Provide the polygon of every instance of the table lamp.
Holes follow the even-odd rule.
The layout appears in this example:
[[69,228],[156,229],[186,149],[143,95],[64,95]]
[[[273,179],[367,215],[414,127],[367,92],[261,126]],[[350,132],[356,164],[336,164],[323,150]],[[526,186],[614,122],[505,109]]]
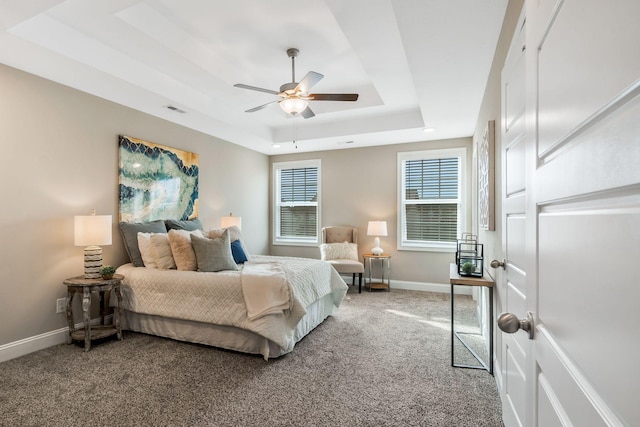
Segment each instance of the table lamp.
[[227,228],[231,226],[237,226],[240,230],[241,228],[242,217],[237,216],[233,216],[231,212],[228,216],[223,216],[221,219],[221,228]]
[[84,279],[95,279],[101,277],[100,270],[102,267],[102,250],[101,245],[112,245],[112,215],[95,215],[95,210],[92,208],[91,215],[79,216],[74,216],[74,242],[75,246],[85,246],[84,253]]
[[383,249],[380,246],[380,241],[379,236],[387,236],[387,225],[386,221],[369,221],[368,224],[367,235],[371,236],[375,236],[375,247],[370,250],[375,255],[379,256],[383,253]]

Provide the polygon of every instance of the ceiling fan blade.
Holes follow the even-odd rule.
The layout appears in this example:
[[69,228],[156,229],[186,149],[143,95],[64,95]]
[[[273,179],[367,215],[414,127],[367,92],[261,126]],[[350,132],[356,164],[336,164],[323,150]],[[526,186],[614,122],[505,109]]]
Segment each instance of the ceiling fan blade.
[[309,94],[305,99],[316,101],[357,101],[359,94]]
[[309,93],[307,92],[325,76],[321,74],[311,71],[305,75],[305,76],[298,84],[295,89],[296,92]]
[[315,116],[315,115],[308,105],[305,110],[304,110],[299,114],[305,119],[307,119]]
[[278,101],[280,100],[276,100],[253,108],[245,111],[246,112],[248,113],[257,111],[265,108],[272,104],[280,102]]
[[242,84],[235,84],[234,87],[235,87],[252,90],[271,94],[277,95],[280,93],[279,92],[272,90],[253,86]]

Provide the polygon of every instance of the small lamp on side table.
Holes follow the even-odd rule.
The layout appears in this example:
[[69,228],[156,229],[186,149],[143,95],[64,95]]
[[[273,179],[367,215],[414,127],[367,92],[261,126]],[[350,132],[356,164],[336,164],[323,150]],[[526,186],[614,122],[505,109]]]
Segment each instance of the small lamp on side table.
[[371,249],[372,254],[379,256],[384,252],[380,245],[380,241],[379,236],[387,236],[387,225],[386,221],[369,221],[368,223],[367,236],[375,236],[375,247]]
[[221,219],[221,228],[227,228],[233,226],[237,226],[239,230],[241,227],[242,217],[237,216],[233,216],[231,212],[228,216],[223,216]]
[[91,215],[79,216],[74,216],[74,244],[77,246],[85,246],[84,255],[84,279],[96,279],[101,277],[100,270],[102,266],[102,250],[101,245],[112,245],[112,215],[95,215],[95,210],[92,209]]

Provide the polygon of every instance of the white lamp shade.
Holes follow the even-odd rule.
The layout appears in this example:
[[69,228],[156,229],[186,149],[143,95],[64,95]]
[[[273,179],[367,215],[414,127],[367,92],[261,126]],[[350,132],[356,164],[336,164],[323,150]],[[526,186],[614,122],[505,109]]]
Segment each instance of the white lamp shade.
[[89,215],[87,216],[74,216],[74,242],[75,246],[93,246],[112,245],[112,215]]
[[279,104],[282,110],[289,114],[294,115],[300,113],[306,109],[308,105],[307,101],[303,99],[295,97],[284,99]]
[[369,221],[368,224],[367,235],[372,236],[387,236],[387,225],[386,221]]
[[233,226],[237,226],[241,230],[241,226],[242,218],[238,216],[232,216],[231,214],[228,216],[223,216],[221,219],[221,228],[227,228]]

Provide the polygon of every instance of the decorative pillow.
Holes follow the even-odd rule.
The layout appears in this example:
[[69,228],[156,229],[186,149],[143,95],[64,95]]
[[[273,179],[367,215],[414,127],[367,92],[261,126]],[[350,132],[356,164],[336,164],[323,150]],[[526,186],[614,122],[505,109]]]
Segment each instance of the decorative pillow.
[[157,269],[175,269],[176,267],[172,254],[168,236],[166,233],[151,233],[150,237],[151,247],[151,252],[153,256]]
[[241,264],[247,261],[248,261],[248,259],[242,247],[241,241],[240,240],[236,240],[230,243],[233,258],[236,263],[237,264]]
[[132,223],[120,222],[119,225],[127,253],[132,264],[137,267],[143,267],[144,265],[138,245],[137,236],[137,232],[150,233],[166,233],[167,231],[163,220],[157,220],[152,222],[140,223]]
[[165,223],[167,230],[175,229],[191,231],[196,230],[202,230],[203,228],[202,224],[199,218],[188,220],[165,220]]
[[137,237],[138,245],[142,260],[144,264],[144,267],[151,268],[157,268],[151,250],[151,243],[150,239],[151,233],[146,233],[138,232]]
[[185,271],[197,271],[197,263],[195,253],[191,241],[191,236],[194,235],[203,238],[204,236],[201,230],[195,230],[191,231],[171,229],[168,233],[168,236],[172,254],[178,270]]
[[357,244],[350,243],[346,242],[340,243],[334,243],[322,244],[320,247],[322,260],[335,260],[337,259],[358,260]]
[[225,232],[222,236],[213,239],[203,238],[193,235],[191,237],[192,245],[196,256],[198,271],[203,272],[216,272],[226,270],[239,270],[232,256],[229,234]]
[[215,229],[210,229],[208,235],[209,238],[215,238],[220,237],[225,230],[228,230],[231,242],[240,241],[240,244],[248,261],[250,255],[244,243],[241,231],[239,227],[235,226],[229,226],[231,227]]

